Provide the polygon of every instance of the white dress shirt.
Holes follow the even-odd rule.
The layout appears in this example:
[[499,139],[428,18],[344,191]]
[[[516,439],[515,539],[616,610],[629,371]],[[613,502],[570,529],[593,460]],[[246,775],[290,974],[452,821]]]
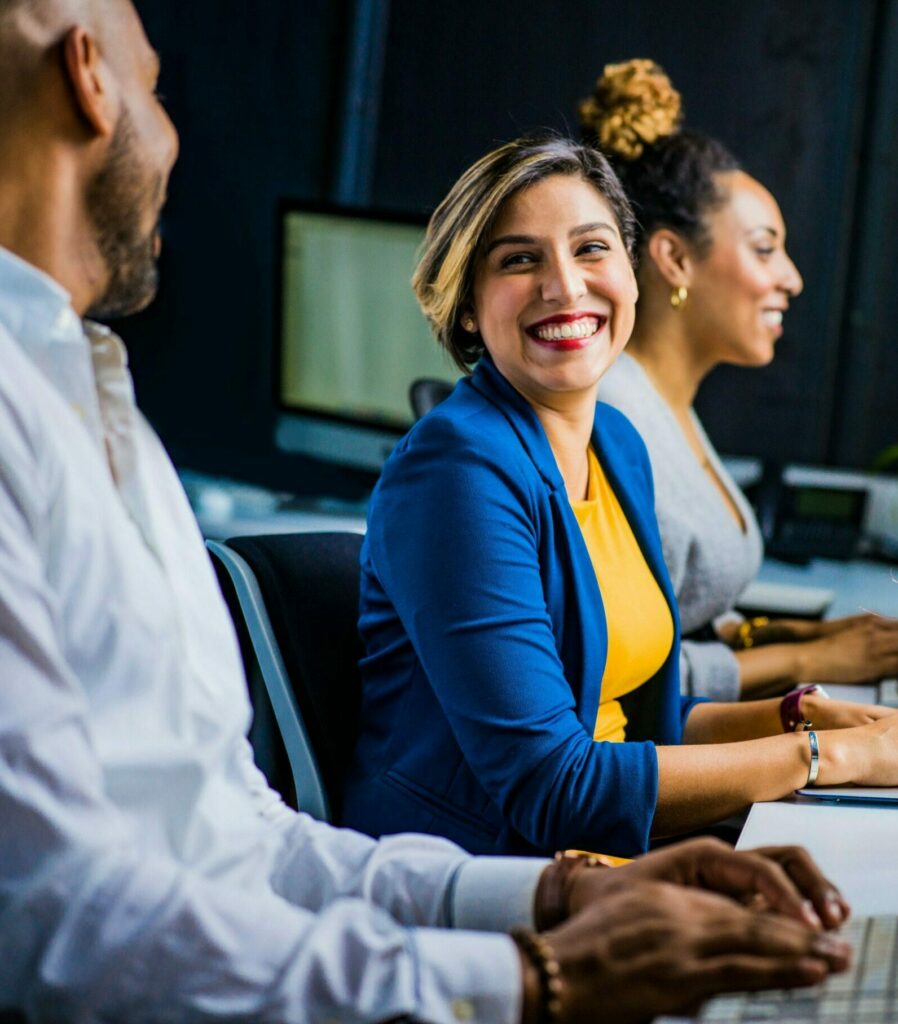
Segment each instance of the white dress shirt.
[[34,1021],[179,1022],[237,1019],[244,1021],[376,1021],[403,1015],[426,1021],[517,1021],[520,1011],[519,959],[508,936],[486,933],[529,921],[535,885],[545,861],[472,858],[445,840],[404,835],[376,842],[288,810],[256,770],[245,737],[251,714],[235,634],[192,514],[162,446],[135,406],[123,346],[107,329],[80,323],[65,291],[45,275],[0,248],[0,1006],[23,1007]]

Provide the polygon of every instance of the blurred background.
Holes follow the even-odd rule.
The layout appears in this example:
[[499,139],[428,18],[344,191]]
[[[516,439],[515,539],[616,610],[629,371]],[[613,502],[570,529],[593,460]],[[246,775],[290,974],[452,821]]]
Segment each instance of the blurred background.
[[898,438],[898,286],[898,0],[758,0],[748,5],[709,0],[559,0],[555,2],[383,0],[143,0],[137,4],[164,64],[160,88],[181,135],[181,156],[169,189],[160,298],[146,313],[119,326],[131,350],[140,402],[180,466],[308,495],[360,498],[374,479],[374,469],[345,464],[336,444],[333,457],[297,454],[275,440],[284,398],[277,380],[282,340],[283,202],[379,212],[418,226],[467,164],[497,143],[538,127],[576,132],[576,107],[606,63],[638,56],[658,60],[684,97],[686,124],[721,138],[778,199],[786,219],[789,250],[804,276],[805,290],[788,314],[774,364],[761,372],[721,368],[703,387],[698,407],[714,443],[724,453],[863,469]]

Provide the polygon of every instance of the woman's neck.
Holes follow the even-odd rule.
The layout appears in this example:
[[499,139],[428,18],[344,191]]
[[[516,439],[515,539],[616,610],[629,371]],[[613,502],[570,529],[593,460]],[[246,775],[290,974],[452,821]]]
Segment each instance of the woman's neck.
[[649,318],[639,319],[627,349],[628,353],[641,365],[654,386],[674,412],[681,416],[691,409],[699,386],[706,375],[713,368],[714,362],[702,357],[689,337],[679,314],[674,313],[661,318],[661,323],[649,323]]
[[574,501],[585,499],[588,485],[588,451],[593,429],[595,413],[595,394],[590,395],[576,402],[567,402],[560,406],[531,403],[544,430],[564,481],[569,500]]

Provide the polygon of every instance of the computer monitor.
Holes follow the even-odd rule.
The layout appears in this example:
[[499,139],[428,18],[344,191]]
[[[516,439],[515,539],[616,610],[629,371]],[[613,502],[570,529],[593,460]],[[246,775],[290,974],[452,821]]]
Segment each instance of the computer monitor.
[[279,411],[275,441],[281,450],[297,452],[358,469],[378,471],[398,439],[413,422],[407,393],[414,379],[428,377],[454,381],[460,374],[446,353],[438,346],[414,298],[410,281],[425,228],[424,219],[285,203],[280,212],[280,310],[275,371]]

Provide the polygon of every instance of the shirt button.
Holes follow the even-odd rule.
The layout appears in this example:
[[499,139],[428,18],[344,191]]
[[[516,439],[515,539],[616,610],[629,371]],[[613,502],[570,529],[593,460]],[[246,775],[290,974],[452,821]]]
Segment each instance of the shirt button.
[[475,1014],[475,1008],[472,1002],[466,999],[457,999],[453,1001],[452,1010],[455,1019],[462,1022],[466,1022],[472,1020]]

